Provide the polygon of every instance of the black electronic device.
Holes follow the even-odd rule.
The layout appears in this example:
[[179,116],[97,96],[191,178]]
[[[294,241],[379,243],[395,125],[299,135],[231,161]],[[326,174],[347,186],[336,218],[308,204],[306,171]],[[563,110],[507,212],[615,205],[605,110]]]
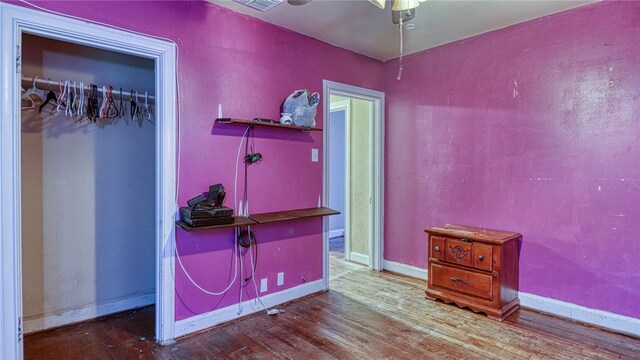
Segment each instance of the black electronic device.
[[192,219],[203,218],[210,218],[229,217],[233,217],[233,209],[224,206],[222,207],[216,207],[207,209],[203,208],[197,209],[199,208],[181,207],[180,210],[180,214],[181,218],[187,217]]
[[222,225],[231,224],[235,221],[233,217],[227,217],[205,218],[202,219],[198,218],[193,219],[186,217],[181,220],[193,227],[208,226]]
[[245,155],[244,160],[245,163],[249,165],[259,162],[262,160],[262,154],[260,153],[252,153],[254,154],[249,154]]
[[187,201],[187,205],[190,207],[193,207],[207,199],[207,197],[202,194],[199,195]]
[[217,184],[209,186],[209,191],[206,196],[202,194],[190,199],[187,203],[190,207],[180,207],[180,217],[182,221],[194,227],[203,226],[208,226],[230,224],[234,222],[233,209],[223,206],[224,201],[226,194],[223,184]]
[[213,200],[213,206],[216,207],[221,206],[223,205],[226,194],[224,186],[221,184],[214,184],[216,185],[211,185],[209,188],[209,193],[208,197]]

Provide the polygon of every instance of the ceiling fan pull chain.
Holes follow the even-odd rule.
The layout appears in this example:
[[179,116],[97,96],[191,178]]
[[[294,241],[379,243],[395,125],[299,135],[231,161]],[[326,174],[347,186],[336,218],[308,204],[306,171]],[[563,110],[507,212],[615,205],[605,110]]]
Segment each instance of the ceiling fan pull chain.
[[403,22],[402,15],[399,20],[400,38],[400,52],[399,65],[399,69],[397,77],[397,80],[401,80],[403,69]]

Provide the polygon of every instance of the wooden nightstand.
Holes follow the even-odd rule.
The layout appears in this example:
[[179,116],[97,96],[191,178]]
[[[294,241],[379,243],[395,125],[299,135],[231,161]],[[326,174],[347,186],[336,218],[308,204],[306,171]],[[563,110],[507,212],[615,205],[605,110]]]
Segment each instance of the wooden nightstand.
[[448,303],[452,302],[461,307],[467,307],[476,312],[484,312],[488,317],[501,321],[519,309],[518,288],[518,265],[519,261],[518,244],[522,234],[510,232],[447,224],[443,226],[427,228],[429,256],[427,298],[433,300],[439,299]]

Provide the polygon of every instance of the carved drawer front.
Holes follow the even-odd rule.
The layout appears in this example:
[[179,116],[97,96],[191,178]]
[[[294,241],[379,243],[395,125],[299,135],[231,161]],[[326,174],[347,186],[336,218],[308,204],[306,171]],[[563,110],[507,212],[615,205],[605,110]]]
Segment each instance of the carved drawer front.
[[488,271],[492,270],[493,257],[492,259],[493,251],[493,246],[491,245],[479,243],[473,243],[473,267],[478,269]]
[[439,260],[444,261],[445,259],[445,253],[446,249],[445,244],[445,238],[433,236],[431,238],[431,247],[430,251],[431,253],[431,257],[435,258]]
[[472,243],[454,239],[446,239],[446,261],[456,264],[467,266],[472,266]]
[[435,264],[431,264],[429,276],[431,277],[433,285],[490,300],[493,300],[492,287],[492,276]]

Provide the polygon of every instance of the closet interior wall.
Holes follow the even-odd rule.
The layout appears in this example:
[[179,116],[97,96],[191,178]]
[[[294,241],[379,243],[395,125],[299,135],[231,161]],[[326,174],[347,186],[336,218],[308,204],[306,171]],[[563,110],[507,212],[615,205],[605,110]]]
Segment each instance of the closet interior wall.
[[[148,121],[126,124],[124,120],[100,128],[86,119],[78,121],[48,105],[39,114],[38,107],[21,111],[22,205],[23,311],[27,333],[137,306],[154,303],[155,283],[155,126]],[[155,92],[154,62],[151,60],[31,35],[23,34],[23,76],[55,80],[56,92],[58,79],[103,85],[111,84],[117,89]]]

